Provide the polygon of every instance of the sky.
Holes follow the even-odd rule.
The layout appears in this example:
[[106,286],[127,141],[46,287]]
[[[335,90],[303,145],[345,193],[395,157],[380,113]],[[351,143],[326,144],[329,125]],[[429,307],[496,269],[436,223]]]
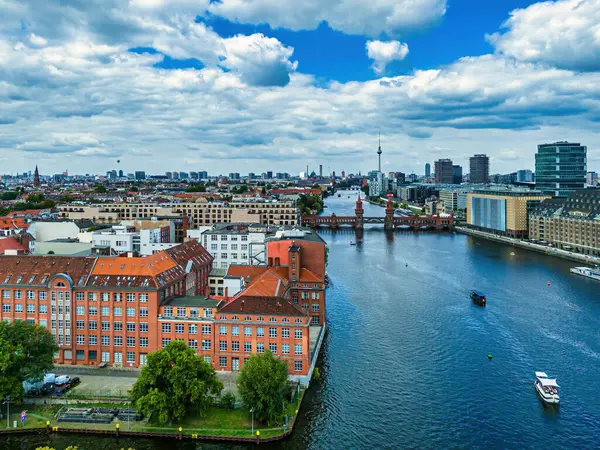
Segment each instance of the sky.
[[490,155],[491,173],[506,173],[521,169],[533,169],[537,144],[567,139],[588,146],[588,170],[600,170],[600,23],[600,0],[563,0],[540,2],[521,0],[167,0],[0,0],[0,173],[26,172],[39,165],[41,173],[104,173],[111,169],[159,174],[168,171],[207,171],[211,174],[281,172],[294,174],[323,165],[324,172],[365,173],[376,168],[378,136],[381,132],[382,170],[423,173],[425,163],[448,157],[468,170],[468,157],[480,152]]

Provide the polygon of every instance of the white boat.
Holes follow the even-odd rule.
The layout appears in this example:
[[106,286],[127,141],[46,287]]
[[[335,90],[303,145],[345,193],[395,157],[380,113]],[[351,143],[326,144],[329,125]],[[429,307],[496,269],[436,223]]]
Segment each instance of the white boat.
[[597,268],[581,267],[575,267],[570,269],[570,272],[576,274],[590,278],[600,281],[600,270],[596,269]]
[[536,380],[534,384],[536,390],[543,401],[549,404],[559,404],[560,398],[558,392],[559,385],[557,383],[556,379],[549,378],[545,372],[535,372],[536,376]]
[[356,242],[354,241],[350,241],[350,245],[352,246],[356,245]]

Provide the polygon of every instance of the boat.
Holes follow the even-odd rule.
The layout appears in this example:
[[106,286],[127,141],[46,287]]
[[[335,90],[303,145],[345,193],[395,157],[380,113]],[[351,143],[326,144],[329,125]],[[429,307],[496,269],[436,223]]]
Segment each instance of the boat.
[[471,299],[472,299],[474,303],[478,304],[480,306],[486,306],[486,298],[485,294],[480,291],[474,290],[473,289],[470,293]]
[[559,385],[557,383],[556,379],[549,378],[545,372],[535,372],[536,378],[534,385],[536,390],[543,401],[549,404],[559,404],[560,398],[558,392]]
[[350,241],[350,245],[352,246],[356,245],[356,242],[354,241]]
[[600,271],[598,268],[580,267],[575,267],[570,269],[570,272],[576,274],[590,278],[600,281]]

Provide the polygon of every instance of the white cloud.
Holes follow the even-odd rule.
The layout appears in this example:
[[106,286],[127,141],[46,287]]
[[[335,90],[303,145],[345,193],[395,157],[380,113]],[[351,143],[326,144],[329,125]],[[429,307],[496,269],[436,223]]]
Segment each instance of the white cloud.
[[595,0],[559,0],[536,3],[524,9],[516,9],[510,13],[510,17],[503,25],[505,32],[485,36],[499,53],[525,61],[546,63],[556,67],[579,70],[600,70],[600,2]]
[[306,0],[302,1],[282,0],[222,0],[210,3],[209,12],[236,22],[256,24],[268,23],[275,28],[281,27],[296,30],[316,28],[321,22],[326,21],[332,28],[348,34],[361,34],[377,37],[383,32],[393,36],[432,25],[441,19],[446,11],[446,0]]
[[374,60],[372,67],[375,72],[379,74],[385,72],[386,67],[389,62],[403,60],[408,55],[409,49],[407,44],[395,40],[391,41],[382,41],[376,40],[374,41],[367,41],[366,45],[367,55],[370,59]]

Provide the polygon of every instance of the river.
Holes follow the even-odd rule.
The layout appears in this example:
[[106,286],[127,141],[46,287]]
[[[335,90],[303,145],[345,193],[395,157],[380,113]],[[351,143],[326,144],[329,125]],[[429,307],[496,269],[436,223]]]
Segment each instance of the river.
[[[385,232],[378,228],[366,228],[361,244],[350,246],[354,231],[320,231],[330,248],[328,272],[334,285],[328,290],[328,320],[330,328],[320,359],[321,380],[309,388],[294,435],[287,441],[266,447],[275,449],[450,448],[598,448],[600,440],[600,283],[570,274],[571,262],[458,234],[427,232]],[[183,442],[59,436],[48,439],[43,436],[0,440],[0,449],[28,449],[45,443],[60,449],[76,443],[80,450],[125,448],[146,449],[244,448],[239,446],[209,445]],[[562,403],[559,409],[544,407],[533,389],[534,372],[540,370],[558,378]],[[355,193],[327,199],[325,213],[353,214]],[[472,287],[486,292],[489,305],[483,309],[472,304],[467,293]],[[384,215],[383,208],[364,203],[365,216]]]

